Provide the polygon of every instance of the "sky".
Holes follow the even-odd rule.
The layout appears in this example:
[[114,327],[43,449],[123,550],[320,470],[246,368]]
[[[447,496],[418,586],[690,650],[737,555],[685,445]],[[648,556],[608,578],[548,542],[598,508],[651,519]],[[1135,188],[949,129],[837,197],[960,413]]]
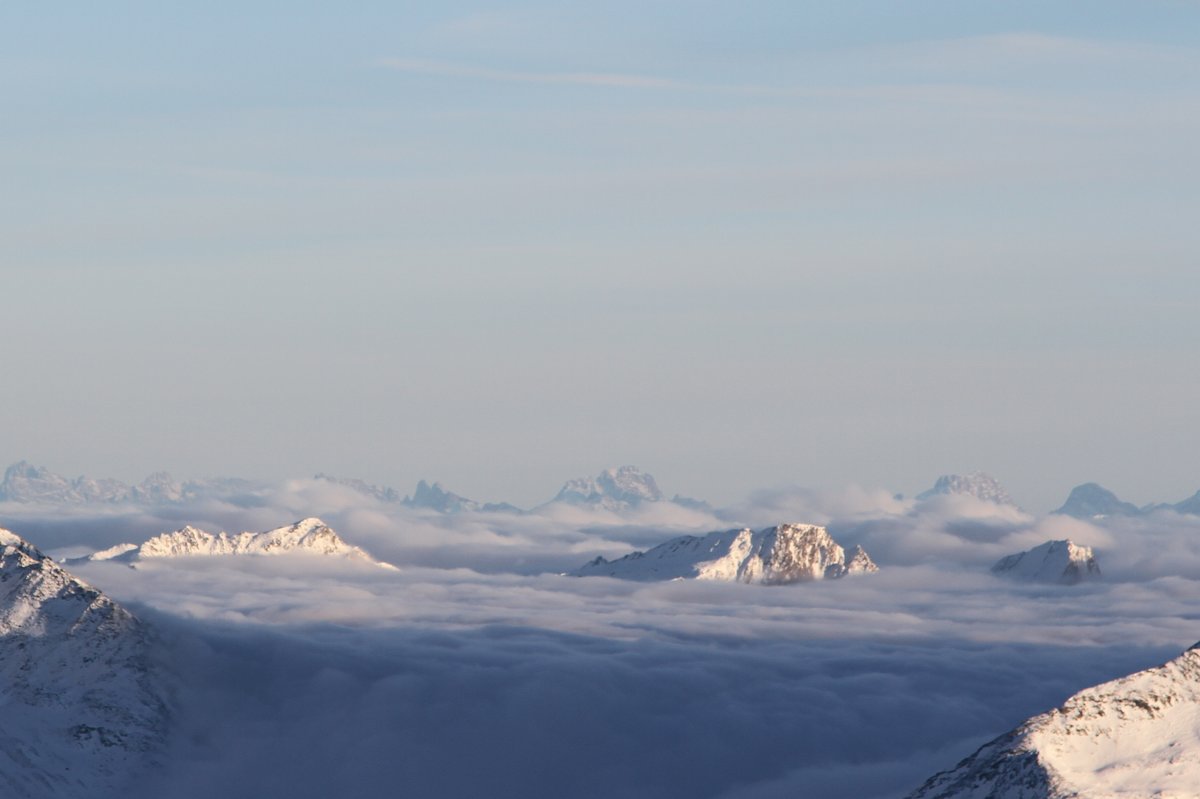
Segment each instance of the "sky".
[[1198,4],[1183,1],[1067,3],[844,2],[380,3],[106,3],[103,7],[8,4],[0,11],[0,241],[5,333],[0,460],[26,458],[67,474],[293,477],[329,471],[402,487],[430,477],[467,496],[532,505],[550,498],[564,479],[627,462],[654,472],[665,489],[727,503],[768,485],[883,487],[913,493],[942,473],[982,469],[996,474],[1024,507],[1049,510],[1076,484],[1095,479],[1136,503],[1179,500],[1200,488],[1199,374],[1192,366],[1200,335],[1197,206],[1200,166]]

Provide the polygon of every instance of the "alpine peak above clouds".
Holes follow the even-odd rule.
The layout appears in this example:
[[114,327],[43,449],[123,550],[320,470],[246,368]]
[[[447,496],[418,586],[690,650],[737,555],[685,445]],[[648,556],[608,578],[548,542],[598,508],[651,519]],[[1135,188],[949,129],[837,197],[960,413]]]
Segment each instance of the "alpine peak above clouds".
[[338,557],[370,563],[385,568],[395,568],[389,564],[376,560],[361,548],[348,544],[331,528],[319,519],[310,517],[286,526],[256,533],[247,531],[233,536],[223,532],[214,534],[190,525],[154,537],[140,545],[120,544],[82,559],[92,561],[114,560],[129,562],[159,558],[234,555],[293,555]]
[[639,581],[686,579],[701,579],[770,584],[783,584],[876,572],[878,568],[862,548],[857,545],[848,560],[843,547],[832,538],[824,527],[806,524],[784,524],[755,532],[748,528],[713,532],[706,535],[677,537],[644,552],[635,552],[613,561],[598,557],[571,573],[576,576],[606,576]]
[[945,495],[968,495],[987,502],[1015,507],[1015,502],[995,477],[982,472],[972,472],[965,475],[950,474],[940,476],[933,487],[917,495],[916,499],[922,501]]
[[1031,718],[1012,731],[988,743],[950,770],[933,776],[907,799],[1100,799],[1104,797],[1195,797],[1200,783],[1200,649],[1194,647],[1168,663],[1081,691],[1056,709]]
[[0,702],[5,722],[0,732],[0,795],[8,797],[69,797],[120,794],[122,786],[154,761],[165,734],[166,705],[148,656],[149,634],[136,618],[96,589],[80,581],[33,546],[8,530],[0,530]]
[[1100,570],[1091,548],[1077,545],[1067,539],[1048,541],[1027,551],[1007,556],[999,560],[991,569],[994,574],[1015,579],[1033,582],[1073,584],[1100,576]]

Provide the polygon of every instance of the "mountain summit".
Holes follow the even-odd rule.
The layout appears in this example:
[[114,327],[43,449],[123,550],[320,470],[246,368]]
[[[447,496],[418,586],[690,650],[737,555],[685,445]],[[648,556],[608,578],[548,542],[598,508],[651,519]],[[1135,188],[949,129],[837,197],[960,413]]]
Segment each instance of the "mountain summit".
[[1030,550],[1004,557],[993,566],[991,571],[1000,576],[1031,582],[1073,584],[1100,576],[1100,570],[1091,548],[1077,545],[1068,539],[1048,541]]
[[1137,516],[1140,512],[1139,508],[1132,503],[1121,501],[1113,492],[1094,482],[1090,482],[1073,487],[1064,505],[1051,513],[1083,519],[1114,516]]

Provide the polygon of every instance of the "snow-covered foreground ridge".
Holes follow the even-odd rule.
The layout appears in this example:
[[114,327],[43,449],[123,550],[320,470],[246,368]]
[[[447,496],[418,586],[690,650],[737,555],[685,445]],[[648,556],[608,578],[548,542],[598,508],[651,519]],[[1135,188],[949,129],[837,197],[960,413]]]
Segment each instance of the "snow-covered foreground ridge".
[[7,797],[55,797],[114,796],[154,762],[165,738],[167,707],[149,660],[150,634],[136,618],[96,589],[75,578],[32,545],[7,530],[0,530],[0,749],[0,795]]
[[87,560],[110,560],[133,561],[160,558],[235,555],[298,555],[336,557],[371,563],[384,568],[393,569],[392,565],[375,559],[361,548],[347,544],[333,529],[317,518],[306,518],[290,525],[261,532],[244,532],[234,535],[223,532],[213,534],[192,526],[186,526],[175,531],[155,536],[139,546],[134,544],[121,544],[89,556]]
[[949,771],[936,774],[908,799],[1151,799],[1183,799],[1200,795],[1200,643],[1166,664],[1084,690],[1068,699],[1061,707],[1028,720],[1018,728],[990,742]]
[[609,576],[624,579],[647,581],[692,578],[770,584],[783,584],[873,572],[879,569],[861,547],[855,547],[848,560],[845,551],[821,526],[803,524],[784,524],[755,532],[749,528],[715,532],[700,536],[684,536],[672,539],[645,552],[635,552],[613,561],[598,557],[572,573],[577,576]]

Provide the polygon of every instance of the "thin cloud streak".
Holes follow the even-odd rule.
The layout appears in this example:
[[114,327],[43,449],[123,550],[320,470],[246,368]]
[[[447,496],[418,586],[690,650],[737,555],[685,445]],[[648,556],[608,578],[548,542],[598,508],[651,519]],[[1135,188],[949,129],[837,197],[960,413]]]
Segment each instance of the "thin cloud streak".
[[648,89],[680,89],[697,88],[692,85],[661,77],[631,74],[594,72],[541,72],[501,70],[458,63],[420,59],[387,58],[379,60],[379,65],[394,70],[415,74],[519,83]]

